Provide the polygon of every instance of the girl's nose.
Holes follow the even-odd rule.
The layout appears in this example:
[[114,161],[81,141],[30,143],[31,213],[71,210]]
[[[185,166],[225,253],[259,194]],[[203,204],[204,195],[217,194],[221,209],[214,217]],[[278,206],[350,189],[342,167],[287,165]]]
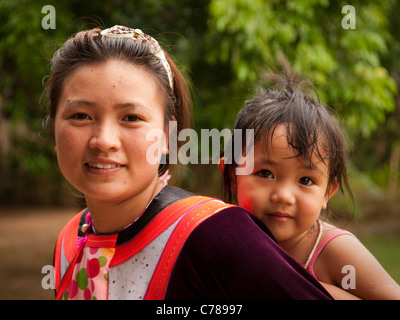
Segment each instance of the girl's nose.
[[292,205],[295,203],[295,197],[293,188],[291,187],[289,183],[277,183],[274,187],[274,188],[271,194],[271,201],[277,203]]
[[111,124],[104,123],[106,124],[99,125],[94,127],[92,136],[89,141],[89,146],[91,149],[95,149],[99,150],[103,152],[113,151],[117,151],[121,147],[121,143],[119,135],[117,128]]

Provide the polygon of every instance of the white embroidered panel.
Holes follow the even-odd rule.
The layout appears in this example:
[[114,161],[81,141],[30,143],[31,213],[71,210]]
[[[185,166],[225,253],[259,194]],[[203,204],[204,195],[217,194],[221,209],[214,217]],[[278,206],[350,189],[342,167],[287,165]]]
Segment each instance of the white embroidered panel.
[[69,263],[66,257],[64,249],[64,237],[63,235],[62,242],[60,256],[60,279],[62,279],[69,266]]
[[178,220],[139,252],[127,260],[120,264],[109,269],[109,275],[108,300],[114,300],[120,299],[123,300],[142,300],[146,292],[148,286],[163,250],[171,234],[179,220]]

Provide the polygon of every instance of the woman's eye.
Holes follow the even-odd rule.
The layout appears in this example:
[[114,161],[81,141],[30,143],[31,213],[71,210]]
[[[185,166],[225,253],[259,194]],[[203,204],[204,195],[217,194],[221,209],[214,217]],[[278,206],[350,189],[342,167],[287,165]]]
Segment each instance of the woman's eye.
[[76,113],[72,115],[71,118],[71,119],[78,120],[89,120],[90,118],[87,114],[83,113]]
[[313,180],[311,178],[307,177],[303,177],[299,179],[299,183],[303,185],[309,186],[315,184]]
[[126,121],[131,122],[135,122],[140,120],[142,119],[138,116],[134,115],[128,115],[124,117],[123,120]]
[[273,178],[273,175],[271,171],[264,169],[262,170],[260,170],[255,173],[256,176],[263,178]]

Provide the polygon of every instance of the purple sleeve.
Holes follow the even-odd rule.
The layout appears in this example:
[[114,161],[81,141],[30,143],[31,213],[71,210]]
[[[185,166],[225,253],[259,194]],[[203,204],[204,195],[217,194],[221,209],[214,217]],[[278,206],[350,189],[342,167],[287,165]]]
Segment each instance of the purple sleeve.
[[269,231],[262,222],[253,215],[241,208],[233,207],[224,210],[208,219],[195,229],[185,243],[173,269],[166,293],[166,299],[225,299],[240,300],[281,299],[331,299],[331,297],[315,278],[311,275],[282,249],[273,239]]

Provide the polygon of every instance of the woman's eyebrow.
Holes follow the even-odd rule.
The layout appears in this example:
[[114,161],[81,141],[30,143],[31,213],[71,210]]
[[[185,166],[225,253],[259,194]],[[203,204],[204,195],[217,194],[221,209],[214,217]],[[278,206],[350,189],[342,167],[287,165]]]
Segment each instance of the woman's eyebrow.
[[97,104],[98,103],[85,100],[69,100],[69,98],[66,104],[65,104],[67,107],[77,105],[82,105],[93,106],[97,106]]
[[138,109],[142,108],[147,110],[151,110],[150,108],[143,104],[139,102],[133,101],[134,102],[119,103],[114,105],[115,107],[120,109],[127,108],[135,108],[133,109],[140,108]]
[[[149,110],[150,108],[145,105],[141,103],[136,101],[132,101],[132,102],[121,103],[117,103],[113,105],[114,107],[118,109],[129,108],[141,108]],[[86,100],[71,100],[67,101],[66,106],[68,107],[76,105],[82,105],[91,107],[95,107],[99,105],[97,102],[90,101]]]

